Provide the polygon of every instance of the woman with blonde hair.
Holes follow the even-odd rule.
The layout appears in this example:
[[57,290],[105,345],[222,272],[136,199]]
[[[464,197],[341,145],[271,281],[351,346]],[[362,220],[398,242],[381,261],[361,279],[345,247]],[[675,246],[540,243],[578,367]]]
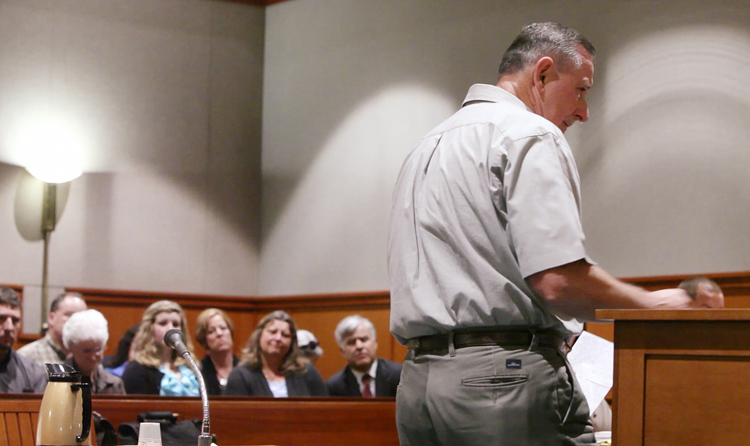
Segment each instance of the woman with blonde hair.
[[262,318],[251,335],[243,352],[241,364],[230,373],[224,395],[246,395],[279,397],[298,396],[327,396],[328,392],[323,379],[312,364],[303,362],[299,356],[295,325],[292,319],[286,312],[278,310],[271,313]]
[[[184,333],[187,329],[187,323],[182,307],[177,303],[167,300],[162,300],[154,303],[148,307],[144,313],[141,324],[133,340],[131,351],[132,357],[122,376],[127,394],[153,394],[173,396],[199,396],[199,386],[197,378],[187,364],[187,361],[164,343],[164,336],[170,329],[180,329]],[[193,348],[189,335],[185,339],[186,346],[192,354]]]
[[196,323],[195,337],[198,342],[206,351],[206,355],[201,362],[201,371],[205,382],[207,393],[211,395],[221,395],[230,373],[239,362],[239,358],[233,354],[234,342],[234,324],[230,317],[223,311],[217,308],[210,308],[203,311],[198,317]]

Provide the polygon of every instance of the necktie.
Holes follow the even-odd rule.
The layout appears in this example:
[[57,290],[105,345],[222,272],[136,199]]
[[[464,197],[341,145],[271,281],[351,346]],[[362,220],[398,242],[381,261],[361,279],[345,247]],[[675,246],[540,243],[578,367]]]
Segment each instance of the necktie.
[[362,385],[363,383],[361,395],[365,398],[371,398],[374,396],[373,395],[370,389],[370,383],[372,379],[372,378],[369,374],[365,374],[362,378]]

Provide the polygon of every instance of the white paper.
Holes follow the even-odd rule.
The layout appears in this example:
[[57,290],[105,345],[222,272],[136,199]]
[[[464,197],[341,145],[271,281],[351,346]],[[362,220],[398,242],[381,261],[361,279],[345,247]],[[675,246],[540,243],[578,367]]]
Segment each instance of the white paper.
[[591,333],[583,331],[576,341],[567,356],[588,403],[590,415],[595,411],[613,385],[614,353],[614,347],[613,343]]

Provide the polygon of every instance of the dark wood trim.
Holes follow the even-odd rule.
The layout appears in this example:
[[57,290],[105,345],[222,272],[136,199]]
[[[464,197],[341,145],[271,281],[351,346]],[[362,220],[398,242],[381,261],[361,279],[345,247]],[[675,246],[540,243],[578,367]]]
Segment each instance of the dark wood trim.
[[142,306],[161,299],[178,300],[186,307],[203,307],[220,305],[225,308],[254,311],[273,310],[281,307],[289,309],[303,308],[308,309],[351,309],[364,307],[373,308],[388,308],[390,304],[390,293],[386,291],[298,295],[274,296],[236,296],[134,291],[97,289],[89,288],[70,287],[66,290],[82,293],[86,298],[87,302],[94,303],[116,303],[124,305]]
[[673,288],[678,286],[681,281],[691,277],[699,275],[707,277],[713,280],[719,285],[726,296],[743,295],[750,295],[750,271],[745,271],[741,272],[719,273],[669,275],[661,276],[622,278],[623,281],[637,285],[650,290],[665,288]]
[[22,297],[23,289],[23,285],[11,284],[3,284],[3,286],[13,289],[15,291]]

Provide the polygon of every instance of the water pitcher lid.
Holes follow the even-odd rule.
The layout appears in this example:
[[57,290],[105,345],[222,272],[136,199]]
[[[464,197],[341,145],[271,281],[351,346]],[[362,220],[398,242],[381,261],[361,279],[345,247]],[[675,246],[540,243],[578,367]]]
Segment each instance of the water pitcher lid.
[[45,365],[48,373],[50,382],[80,382],[81,380],[82,373],[75,370],[71,365],[60,363],[46,363]]

